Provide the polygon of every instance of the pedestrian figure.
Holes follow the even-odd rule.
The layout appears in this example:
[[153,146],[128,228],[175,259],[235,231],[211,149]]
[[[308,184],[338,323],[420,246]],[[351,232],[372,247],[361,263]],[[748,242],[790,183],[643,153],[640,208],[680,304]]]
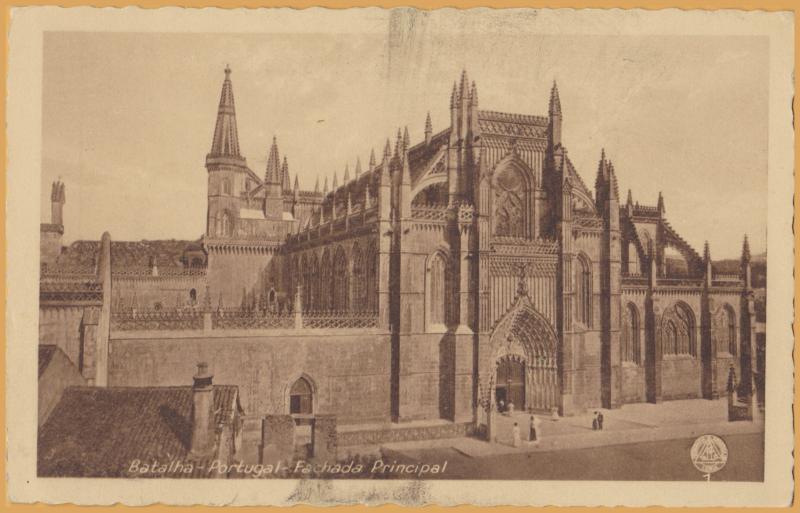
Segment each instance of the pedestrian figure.
[[530,419],[530,424],[529,443],[538,446],[540,437],[539,434],[539,419],[534,416],[536,415],[531,414]]
[[598,412],[596,410],[594,413],[594,417],[592,423],[592,430],[598,430],[599,428],[598,416]]
[[598,423],[598,428],[599,430],[603,430],[603,420],[604,420],[602,412],[599,412],[598,415],[597,419]]
[[514,404],[512,400],[510,400],[507,406],[507,410],[509,415],[513,415],[514,411]]
[[497,406],[498,412],[503,413],[505,409],[505,404],[503,400],[501,398]]
[[553,421],[557,421],[559,420],[558,409],[555,407],[554,406],[551,410],[551,416]]
[[516,448],[520,447],[521,443],[521,437],[520,428],[517,422],[515,422],[513,428],[512,432],[513,440],[513,446]]

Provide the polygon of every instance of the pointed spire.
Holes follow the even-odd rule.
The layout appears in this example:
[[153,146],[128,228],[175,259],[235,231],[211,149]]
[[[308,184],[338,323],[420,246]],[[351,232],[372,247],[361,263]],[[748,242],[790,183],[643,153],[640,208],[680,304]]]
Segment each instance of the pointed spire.
[[240,153],[234,101],[230,76],[231,70],[226,64],[225,73],[225,77],[221,92],[216,123],[212,145],[209,155],[215,157],[224,156],[241,157]]
[[462,69],[461,80],[459,91],[460,98],[465,98],[469,93],[469,82],[467,73],[466,69]]
[[327,175],[324,180],[323,193],[323,194],[327,194],[328,192],[328,180]]
[[349,163],[346,163],[343,178],[343,184],[347,184],[350,180],[349,171]]
[[285,190],[289,190],[291,182],[290,181],[288,162],[287,157],[284,155],[282,166],[282,180],[283,186]]
[[431,143],[430,142],[432,137],[432,124],[430,114],[430,112],[428,112],[426,117],[425,126],[425,132],[424,130],[426,145]]
[[408,128],[409,127],[405,126],[403,136],[403,146],[404,150],[406,150],[410,148],[410,140]]
[[559,95],[556,81],[554,79],[551,91],[549,109],[549,113],[551,117],[555,115],[561,116],[561,107]]
[[297,173],[296,172],[295,177],[293,189],[295,192],[296,194],[299,190],[299,174]]
[[608,163],[606,157],[604,147],[601,152],[595,183],[595,187],[596,191],[600,191],[603,186],[606,182],[608,178]]
[[375,167],[376,163],[376,156],[375,158],[374,146],[371,150],[370,154],[369,163],[369,169],[370,171]]
[[386,141],[384,149],[384,153],[383,158],[384,162],[388,161],[391,155],[391,148],[389,138],[387,138]]
[[338,180],[336,171],[334,171],[332,185],[332,190],[335,191],[338,187]]
[[471,98],[472,103],[474,106],[478,106],[478,96],[477,89],[475,81],[472,81]]
[[349,216],[352,212],[352,208],[351,195],[349,191],[348,190],[347,197],[346,210],[346,214]]
[[361,164],[360,157],[357,157],[357,160],[355,170],[355,178],[357,179],[361,173],[362,172],[362,168]]
[[703,259],[704,263],[708,263],[711,261],[710,250],[709,244],[707,240],[704,242]]
[[275,136],[273,136],[273,141],[269,153],[266,166],[265,183],[281,183],[279,150],[278,152],[277,140]]
[[403,140],[401,130],[399,127],[397,131],[397,136],[395,145],[394,154],[396,157],[400,157],[401,153],[403,150]]
[[743,241],[742,253],[741,260],[743,264],[749,264],[751,261],[751,255],[748,238],[746,234],[745,235]]
[[411,182],[410,176],[409,159],[408,152],[407,148],[403,155],[402,163],[402,167],[401,184],[410,184]]
[[664,199],[661,191],[659,191],[659,194],[657,204],[657,208],[659,212],[662,216],[665,212],[665,210]]
[[450,103],[451,109],[455,107],[457,98],[457,85],[455,81],[454,81],[451,95],[451,99]]
[[319,193],[319,176],[317,175],[315,184],[314,188],[314,192],[317,193]]
[[631,207],[633,206],[632,193],[631,189],[628,189],[627,194],[627,196],[626,205]]
[[618,186],[614,168],[613,163],[609,162],[609,180],[610,186],[609,190],[610,198],[617,200],[619,199]]

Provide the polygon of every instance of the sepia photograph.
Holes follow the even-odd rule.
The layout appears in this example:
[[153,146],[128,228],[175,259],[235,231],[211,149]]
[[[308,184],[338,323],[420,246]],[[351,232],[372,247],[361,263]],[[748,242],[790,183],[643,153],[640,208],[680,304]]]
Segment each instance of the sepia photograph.
[[[37,397],[36,424],[30,427],[36,478],[291,480],[356,480],[520,482],[558,481],[766,483],[772,380],[789,379],[766,363],[770,350],[791,362],[791,330],[767,324],[768,282],[794,283],[791,269],[768,276],[768,234],[791,252],[791,231],[770,229],[771,130],[776,44],[765,34],[553,31],[542,29],[544,15],[567,22],[574,13],[531,10],[426,11],[406,8],[283,12],[262,30],[208,29],[181,31],[45,29],[42,33],[38,168],[28,168],[40,242],[29,262],[39,290],[31,325],[38,338],[38,379],[24,393]],[[792,409],[789,395],[777,407]],[[593,12],[579,14],[591,25]]]

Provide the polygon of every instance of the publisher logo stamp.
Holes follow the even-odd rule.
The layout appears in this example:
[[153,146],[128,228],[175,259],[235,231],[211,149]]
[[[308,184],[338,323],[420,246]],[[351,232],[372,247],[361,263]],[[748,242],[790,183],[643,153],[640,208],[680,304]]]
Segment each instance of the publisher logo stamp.
[[697,438],[693,444],[690,453],[693,464],[699,471],[705,474],[712,474],[722,469],[725,465],[728,459],[728,449],[726,444],[723,439],[716,435],[710,434],[706,434]]

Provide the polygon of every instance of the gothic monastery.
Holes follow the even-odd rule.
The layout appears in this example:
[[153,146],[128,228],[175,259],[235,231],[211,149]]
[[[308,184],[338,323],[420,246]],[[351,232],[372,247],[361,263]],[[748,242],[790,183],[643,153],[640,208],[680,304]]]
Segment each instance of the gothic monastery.
[[714,269],[707,243],[700,254],[670,226],[663,196],[649,206],[620,195],[613,161],[601,151],[592,190],[585,184],[562,144],[562,129],[568,129],[555,83],[544,116],[480,109],[478,90],[465,71],[453,86],[448,126],[436,132],[428,116],[422,141],[411,141],[402,129],[364,164],[302,191],[273,138],[265,169],[252,169],[240,151],[230,69],[226,69],[206,167],[208,184],[206,232],[196,241],[114,241],[107,232],[100,241],[78,241],[62,248],[64,183],[53,184],[52,220],[41,227],[40,343],[58,345],[92,386],[174,386],[190,382],[198,361],[207,361],[215,383],[237,386],[246,419],[287,414],[299,419],[332,414],[341,429],[340,444],[357,443],[357,425],[436,419],[466,432],[488,430],[496,403],[514,403],[517,409],[571,415],[595,408],[682,398],[714,398],[727,394],[730,369],[742,379],[738,396],[748,397],[754,365],[754,321],[748,244],[745,237],[739,274],[725,276]]

